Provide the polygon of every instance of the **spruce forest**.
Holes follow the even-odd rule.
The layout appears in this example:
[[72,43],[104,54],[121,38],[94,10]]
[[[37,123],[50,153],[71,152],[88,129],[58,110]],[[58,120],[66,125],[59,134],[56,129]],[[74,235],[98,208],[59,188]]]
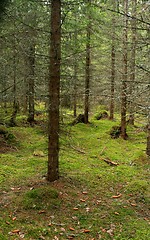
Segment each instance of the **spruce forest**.
[[0,0],[0,240],[65,240],[69,239],[82,240],[150,240],[150,234],[150,123],[150,0]]

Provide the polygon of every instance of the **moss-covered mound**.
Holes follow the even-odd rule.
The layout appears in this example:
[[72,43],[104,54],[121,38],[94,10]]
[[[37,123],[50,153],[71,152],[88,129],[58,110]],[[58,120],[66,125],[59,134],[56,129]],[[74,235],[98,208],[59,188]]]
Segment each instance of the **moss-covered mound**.
[[103,110],[104,111],[101,111],[95,115],[95,119],[98,120],[103,119],[107,119],[108,118],[108,114],[107,111]]

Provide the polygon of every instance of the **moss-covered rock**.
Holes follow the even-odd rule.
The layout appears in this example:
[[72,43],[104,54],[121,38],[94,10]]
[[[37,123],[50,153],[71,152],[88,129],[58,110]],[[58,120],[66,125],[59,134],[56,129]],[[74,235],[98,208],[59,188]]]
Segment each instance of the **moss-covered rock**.
[[108,114],[107,111],[103,110],[104,111],[101,111],[95,115],[95,119],[98,120],[103,119],[107,119],[108,118]]

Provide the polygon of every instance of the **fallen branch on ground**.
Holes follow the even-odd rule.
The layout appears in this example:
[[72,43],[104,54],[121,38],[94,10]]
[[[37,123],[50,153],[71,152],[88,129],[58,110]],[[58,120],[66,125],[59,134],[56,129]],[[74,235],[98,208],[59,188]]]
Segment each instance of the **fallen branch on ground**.
[[71,145],[70,146],[71,148],[80,153],[85,154],[86,154],[84,151],[78,148]]
[[115,162],[111,161],[107,159],[101,159],[111,166],[118,166],[119,164]]

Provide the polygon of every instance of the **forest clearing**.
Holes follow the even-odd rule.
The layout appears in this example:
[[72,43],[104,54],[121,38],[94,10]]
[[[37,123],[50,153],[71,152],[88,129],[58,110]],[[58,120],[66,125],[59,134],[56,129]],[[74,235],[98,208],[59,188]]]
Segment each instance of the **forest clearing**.
[[149,69],[150,37],[150,0],[0,0],[0,240],[65,240],[69,239],[84,240],[150,240],[150,171],[150,73]]

